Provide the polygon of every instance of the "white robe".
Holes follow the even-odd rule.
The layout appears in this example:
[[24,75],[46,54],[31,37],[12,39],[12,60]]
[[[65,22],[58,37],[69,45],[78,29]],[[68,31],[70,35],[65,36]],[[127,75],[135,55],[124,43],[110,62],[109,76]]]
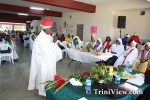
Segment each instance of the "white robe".
[[31,33],[29,40],[30,44],[30,50],[34,49],[33,48],[33,46],[35,39],[33,42],[32,35]]
[[[129,64],[132,64],[133,63],[133,61],[137,59],[138,56],[138,49],[134,47],[131,47],[120,55],[117,60],[117,61],[115,62],[114,67],[118,67],[118,65],[122,65],[122,62],[124,66],[125,64],[127,64],[127,62],[129,62]],[[125,58],[124,57],[125,55],[128,55],[125,61],[124,61]],[[129,51],[132,50],[132,52]],[[123,61],[125,62],[123,63]],[[129,52],[130,52],[130,55]],[[133,49],[133,50],[132,49]]]
[[39,84],[42,82],[44,82],[48,80],[53,80],[54,76],[55,74],[56,76],[56,62],[61,59],[62,59],[62,52],[60,48],[54,43],[52,42],[53,40],[51,36],[46,34],[44,31],[41,31],[40,34],[39,34],[34,42],[32,53],[31,64],[30,75],[29,79],[29,83],[28,90],[33,90],[34,88],[39,89],[38,94],[44,96],[46,96],[46,94],[44,90],[45,86],[44,84]]
[[24,47],[28,46],[26,45],[29,44],[29,40],[25,40],[25,38],[29,37],[29,35],[23,35],[24,45]]
[[114,44],[113,44],[109,50],[109,52],[114,52],[118,54],[114,54],[118,57],[124,52],[124,47],[122,43],[122,40],[121,39],[117,39],[120,41],[120,45]]

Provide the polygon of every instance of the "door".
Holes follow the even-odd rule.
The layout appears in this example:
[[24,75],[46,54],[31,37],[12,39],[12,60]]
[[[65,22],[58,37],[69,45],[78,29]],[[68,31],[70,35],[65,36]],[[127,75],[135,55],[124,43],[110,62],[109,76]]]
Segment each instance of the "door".
[[78,35],[81,40],[82,42],[83,40],[83,26],[85,25],[81,24],[77,24],[77,37]]

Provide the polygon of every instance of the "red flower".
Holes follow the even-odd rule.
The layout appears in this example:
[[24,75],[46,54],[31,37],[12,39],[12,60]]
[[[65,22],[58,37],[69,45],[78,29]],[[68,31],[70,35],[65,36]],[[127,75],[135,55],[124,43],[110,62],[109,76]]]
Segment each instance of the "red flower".
[[117,67],[113,67],[113,70],[116,71],[117,71]]
[[61,86],[65,83],[65,80],[63,79],[59,79],[61,80],[58,80],[54,86],[54,88],[57,88]]
[[58,80],[63,78],[62,77],[58,75],[55,75],[54,78],[54,80]]
[[81,73],[81,76],[85,76],[85,75],[89,76],[91,74],[88,72],[85,72]]

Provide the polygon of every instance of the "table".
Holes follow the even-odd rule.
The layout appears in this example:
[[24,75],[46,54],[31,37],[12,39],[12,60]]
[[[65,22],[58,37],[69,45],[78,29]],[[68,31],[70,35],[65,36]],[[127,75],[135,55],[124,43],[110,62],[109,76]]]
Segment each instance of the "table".
[[[83,97],[84,97],[89,100],[134,100],[140,95],[138,94],[135,95],[131,94],[129,96],[129,94],[124,97],[118,98],[113,98],[109,96],[105,95],[100,94],[102,95],[96,94],[98,95],[96,95],[94,90],[93,89],[100,89],[102,87],[98,84],[93,84],[92,86],[92,91],[90,95],[87,95],[85,91],[85,87],[84,86],[80,86],[76,87],[69,84],[68,84],[65,86],[55,94],[53,94],[54,89],[51,89],[46,92],[46,96],[47,100],[77,100]],[[150,86],[148,85],[150,84],[145,84],[139,87],[139,88],[143,90],[143,91]],[[127,80],[121,80],[121,83],[123,83]],[[138,73],[140,72],[134,71],[132,72],[134,73]]]
[[70,58],[77,61],[82,62],[89,63],[93,63],[97,62],[101,60],[105,61],[109,58],[113,56],[113,54],[109,53],[105,54],[107,53],[104,53],[101,55],[100,56],[94,55],[90,52],[81,52],[80,50],[72,49],[74,48],[70,48],[66,49],[66,50],[69,57]]

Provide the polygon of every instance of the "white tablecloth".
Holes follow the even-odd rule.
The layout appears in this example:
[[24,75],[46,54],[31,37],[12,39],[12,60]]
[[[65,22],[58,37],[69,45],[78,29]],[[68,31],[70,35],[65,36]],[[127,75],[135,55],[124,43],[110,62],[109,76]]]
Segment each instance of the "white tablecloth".
[[104,52],[102,55],[98,56],[91,54],[93,53],[87,52],[82,52],[78,50],[74,49],[71,48],[70,50],[69,48],[65,50],[67,51],[69,58],[70,58],[77,61],[88,63],[93,63],[97,62],[101,60],[105,61],[109,58],[113,56],[113,54],[109,53],[105,54]]

